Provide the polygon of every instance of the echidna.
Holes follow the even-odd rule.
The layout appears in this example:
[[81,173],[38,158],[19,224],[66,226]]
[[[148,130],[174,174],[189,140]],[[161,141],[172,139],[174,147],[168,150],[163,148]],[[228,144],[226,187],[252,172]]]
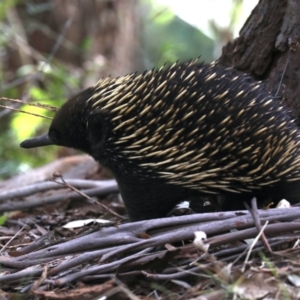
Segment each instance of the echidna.
[[213,64],[209,65],[195,62],[176,63],[171,66],[145,72],[141,74],[132,74],[114,79],[102,79],[96,85],[85,90],[68,100],[57,112],[50,127],[48,134],[24,141],[20,147],[29,148],[55,144],[82,150],[107,167],[114,173],[131,220],[135,221],[165,216],[175,204],[189,197],[206,194],[220,194],[232,196],[233,201],[241,203],[255,196],[260,200],[271,195],[274,201],[285,198],[294,203],[300,195],[300,172],[299,130],[284,108],[266,91],[262,83],[252,80],[249,76],[240,73],[231,68],[226,68]]

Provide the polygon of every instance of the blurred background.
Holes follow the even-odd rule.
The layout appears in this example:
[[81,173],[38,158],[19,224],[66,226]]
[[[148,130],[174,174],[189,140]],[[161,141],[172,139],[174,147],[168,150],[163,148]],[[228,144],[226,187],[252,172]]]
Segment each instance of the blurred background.
[[[111,0],[1,0],[0,8],[0,97],[7,97],[33,103],[39,102],[59,107],[70,96],[87,87],[94,84],[103,76],[121,76],[131,72],[138,72],[163,65],[199,57],[209,63],[221,55],[222,47],[237,36],[239,31],[259,0]],[[56,147],[37,148],[29,151],[19,148],[19,143],[26,138],[45,133],[52,121],[22,113],[16,113],[4,108],[0,108],[0,179],[5,179],[14,174],[21,173],[57,158],[72,154],[72,150]],[[2,99],[0,104],[52,117],[53,112],[13,103]]]

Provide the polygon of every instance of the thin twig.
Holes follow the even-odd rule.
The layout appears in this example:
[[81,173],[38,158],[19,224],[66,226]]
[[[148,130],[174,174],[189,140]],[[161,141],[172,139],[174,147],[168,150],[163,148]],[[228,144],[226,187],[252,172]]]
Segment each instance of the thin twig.
[[249,258],[254,247],[264,232],[269,222],[267,220],[266,222],[261,229],[258,235],[256,236],[251,245],[249,248],[248,252],[246,257],[241,271],[242,271],[243,274],[245,271],[246,266],[249,260]]
[[[89,200],[103,208],[111,214],[115,216],[116,216],[122,220],[124,220],[124,217],[115,212],[105,205],[91,198],[87,195],[74,187],[66,182],[61,174],[56,174],[56,175],[53,179],[53,181],[57,183],[65,186],[69,188],[83,197]],[[61,182],[57,182],[55,177],[59,178],[62,180],[62,184]]]
[[1,97],[0,100],[13,102],[35,107],[42,108],[47,110],[56,112],[58,109],[57,107],[48,105],[47,104],[37,103],[29,103],[19,99],[14,99],[3,97]]
[[[50,190],[60,189],[64,187],[56,181],[42,181],[44,182],[39,182],[25,186],[5,191],[0,192],[0,202],[5,201],[9,199],[25,197]],[[94,180],[74,179],[69,179],[65,181],[71,185],[77,188],[83,189],[100,188],[112,188],[116,191],[118,191],[118,187],[115,180],[97,180],[99,181]]]
[[0,251],[0,253],[4,252],[5,250],[14,239],[21,233],[26,226],[25,224],[12,238],[8,241]]
[[10,110],[23,113],[28,114],[30,115],[39,117],[52,120],[53,118],[46,116],[42,116],[44,115],[37,114],[30,112],[25,111],[17,108],[13,108],[8,106],[2,105],[0,105],[0,107],[5,108],[9,110]]

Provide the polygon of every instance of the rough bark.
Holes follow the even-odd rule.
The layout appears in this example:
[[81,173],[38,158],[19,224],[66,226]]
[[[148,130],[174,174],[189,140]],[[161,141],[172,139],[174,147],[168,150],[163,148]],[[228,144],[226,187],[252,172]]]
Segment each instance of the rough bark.
[[220,58],[220,64],[227,66],[233,66],[239,70],[249,73],[258,79],[266,80],[267,89],[283,99],[283,101],[291,110],[292,115],[297,118],[300,124],[300,85],[298,84],[300,79],[300,72],[299,68],[300,64],[300,2],[296,0],[261,0],[253,11],[241,30],[238,38],[226,45]]

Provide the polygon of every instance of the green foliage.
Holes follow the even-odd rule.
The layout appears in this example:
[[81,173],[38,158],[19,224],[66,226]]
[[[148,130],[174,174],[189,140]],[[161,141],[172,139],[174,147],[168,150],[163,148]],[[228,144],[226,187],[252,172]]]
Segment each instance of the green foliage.
[[7,216],[5,215],[1,215],[0,218],[0,226],[4,225],[7,219]]
[[201,56],[201,59],[207,62],[211,62],[214,59],[212,55],[214,47],[214,42],[200,31],[196,28],[190,25],[173,14],[171,10],[155,5],[150,1],[144,0],[144,4],[149,12],[144,22],[144,43],[150,62],[148,67],[159,66],[163,65],[165,63],[172,63],[178,60],[183,61]]
[[172,22],[175,17],[174,13],[169,9],[166,8],[162,9],[161,7],[152,5],[152,9],[151,13],[152,17],[151,18],[153,22],[160,26],[164,26]]
[[4,18],[7,13],[7,11],[9,8],[14,6],[15,5],[20,1],[17,0],[1,0],[0,3],[0,21]]
[[[0,137],[0,178],[5,178],[14,173],[21,172],[45,163],[54,160],[56,156],[57,147],[50,147],[37,149],[33,149],[29,151],[20,148],[18,143],[29,137],[41,134],[47,131],[51,121],[24,113],[13,113],[8,119],[0,119],[1,123],[8,124],[7,130],[2,130]],[[31,103],[41,103],[59,107],[69,95],[69,90],[79,90],[80,79],[76,76],[70,76],[69,72],[65,66],[56,63],[54,67],[41,67],[43,72],[39,71],[34,65],[24,65],[15,73],[21,78],[29,75],[34,76],[38,74],[43,82],[42,86],[35,84],[29,85],[27,93]],[[52,117],[54,113],[35,107],[23,105],[20,109],[26,111],[37,114]],[[4,97],[19,98],[18,87],[13,87],[5,91]]]
[[236,24],[239,21],[243,7],[243,0],[235,0],[234,3],[235,5],[232,6],[231,15],[231,17],[230,15],[232,21],[231,22],[232,25]]

